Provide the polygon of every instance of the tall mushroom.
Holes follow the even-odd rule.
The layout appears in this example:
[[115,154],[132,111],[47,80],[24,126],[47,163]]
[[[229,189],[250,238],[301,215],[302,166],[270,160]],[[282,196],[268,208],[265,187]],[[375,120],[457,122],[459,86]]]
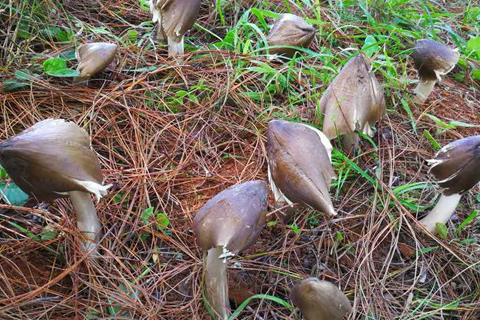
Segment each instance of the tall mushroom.
[[357,148],[359,141],[355,131],[359,131],[372,136],[373,132],[372,128],[381,117],[385,109],[385,100],[383,90],[377,81],[371,69],[371,64],[370,60],[363,53],[350,59],[331,83],[323,95],[319,103],[320,112],[324,114],[323,123],[323,131],[330,140],[344,134],[344,146],[348,149],[353,147]]
[[458,61],[460,53],[456,49],[452,49],[445,45],[429,39],[421,39],[416,42],[412,55],[415,68],[417,70],[420,80],[415,90],[415,102],[418,103],[423,104],[428,97],[437,81],[441,81],[441,77],[449,73],[454,68]]
[[291,292],[290,297],[295,306],[297,306],[301,311],[306,320],[342,320],[352,309],[350,302],[343,292],[338,289],[335,285],[327,281],[320,281],[319,279],[311,277],[312,278],[306,278],[295,285]]
[[287,14],[289,13],[280,15],[279,19],[276,21],[267,37],[267,41],[270,48],[269,51],[272,54],[277,54],[292,57],[299,50],[291,47],[302,47],[307,48],[313,40],[316,32],[316,29],[302,18],[293,14]]
[[435,207],[420,221],[428,231],[435,232],[437,223],[445,223],[449,220],[456,208],[460,200],[462,194],[470,189],[480,181],[480,136],[473,136],[451,142],[439,150],[433,159],[427,160],[431,166],[429,171],[437,181],[438,184],[443,190],[439,200]]
[[26,193],[40,201],[52,201],[58,198],[70,197],[77,214],[77,227],[84,235],[83,245],[85,250],[94,249],[95,254],[101,227],[90,193],[94,194],[98,202],[111,185],[102,185],[102,177],[100,164],[96,155],[90,147],[89,137],[86,131],[74,123],[65,121],[61,119],[48,119],[37,123],[33,126],[25,130],[18,135],[4,141],[0,145],[0,162],[14,182]]
[[199,210],[194,219],[194,230],[199,247],[208,252],[204,257],[205,279],[207,302],[211,308],[220,319],[227,319],[230,311],[226,271],[228,258],[251,246],[257,239],[265,224],[267,209],[268,187],[264,181],[249,181],[232,187],[221,192],[211,199]]
[[79,46],[76,51],[76,57],[79,63],[77,69],[80,73],[80,75],[74,79],[74,82],[78,82],[83,81],[88,79],[94,75],[105,70],[108,65],[112,62],[115,56],[117,49],[117,45],[115,44],[100,42],[95,43],[87,43]]
[[280,120],[269,121],[267,132],[268,156],[268,177],[276,202],[291,205],[295,203],[306,205],[330,215],[336,215],[329,194],[330,181],[335,175],[331,162],[331,153],[332,147],[329,141],[321,131],[303,124]]
[[198,16],[201,2],[200,0],[151,0],[150,4],[150,8],[153,16],[152,21],[158,23],[157,28],[157,40],[164,40],[166,36],[168,43],[168,56],[180,55],[184,53],[184,36],[186,32],[192,28]]

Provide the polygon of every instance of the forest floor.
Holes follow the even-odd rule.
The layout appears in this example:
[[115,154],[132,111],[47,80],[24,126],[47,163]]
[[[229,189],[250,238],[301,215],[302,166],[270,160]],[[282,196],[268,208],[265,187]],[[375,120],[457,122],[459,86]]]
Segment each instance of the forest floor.
[[[95,260],[82,255],[70,200],[58,200],[48,206],[48,212],[35,208],[35,200],[16,202],[4,195],[0,208],[0,319],[209,319],[202,295],[202,251],[197,247],[192,229],[193,217],[206,201],[229,186],[249,180],[267,179],[265,127],[272,118],[302,121],[322,128],[317,108],[321,95],[344,64],[361,50],[372,58],[374,71],[385,92],[387,109],[371,139],[363,138],[359,154],[345,154],[339,141],[334,140],[333,164],[337,177],[330,190],[337,216],[332,218],[310,209],[303,209],[288,225],[276,220],[274,213],[255,244],[228,263],[231,308],[240,312],[237,319],[294,319],[299,313],[289,300],[289,290],[301,279],[312,276],[333,282],[344,291],[354,307],[350,319],[480,319],[480,190],[477,186],[463,196],[443,238],[421,232],[417,220],[432,207],[440,190],[433,183],[425,160],[431,158],[439,147],[459,138],[480,134],[480,10],[474,1],[348,1],[281,0],[203,1],[197,24],[186,36],[186,53],[180,61],[167,57],[166,47],[152,40],[153,25],[146,1],[56,0],[0,1],[0,90],[0,142],[47,118],[62,118],[76,123],[88,130],[101,163],[106,183],[114,184],[109,193],[96,207],[102,224],[101,259]],[[461,54],[457,67],[438,84],[424,105],[414,105],[411,97],[418,78],[410,57],[416,39],[431,38],[457,48]],[[284,64],[267,59],[264,39],[277,13],[291,12],[306,18],[319,30],[311,47]],[[107,70],[85,83],[73,85],[71,78],[46,75],[43,63],[54,56],[66,62],[66,68],[77,68],[74,51],[79,44],[96,41],[113,42],[119,46],[116,58]],[[13,188],[3,170],[2,187]]]

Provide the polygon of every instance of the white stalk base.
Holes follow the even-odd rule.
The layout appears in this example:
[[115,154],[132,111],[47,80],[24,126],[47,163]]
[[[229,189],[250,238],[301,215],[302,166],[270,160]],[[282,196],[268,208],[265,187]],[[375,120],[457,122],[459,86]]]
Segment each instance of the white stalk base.
[[209,250],[205,258],[205,284],[206,286],[205,291],[208,303],[210,307],[215,313],[217,318],[222,320],[227,319],[230,313],[230,306],[228,297],[227,268],[227,263],[220,258],[224,251],[222,247],[216,247]]
[[184,55],[184,37],[182,37],[181,41],[177,43],[178,42],[172,41],[174,40],[169,37],[168,38],[168,56]]
[[89,193],[80,191],[71,191],[69,193],[72,203],[77,215],[77,227],[83,236],[82,243],[84,250],[87,252],[94,248],[92,254],[98,256],[97,243],[100,233],[101,226],[91,197]]
[[417,86],[414,91],[416,95],[415,94],[414,102],[419,104],[423,104],[426,100],[430,94],[433,89],[436,82],[436,80],[430,80],[424,81],[420,80]]
[[427,216],[420,220],[420,223],[424,225],[429,232],[436,233],[436,223],[440,222],[445,224],[450,219],[456,208],[460,200],[461,196],[460,194],[455,194],[447,196],[442,194],[439,200],[434,208],[429,212]]

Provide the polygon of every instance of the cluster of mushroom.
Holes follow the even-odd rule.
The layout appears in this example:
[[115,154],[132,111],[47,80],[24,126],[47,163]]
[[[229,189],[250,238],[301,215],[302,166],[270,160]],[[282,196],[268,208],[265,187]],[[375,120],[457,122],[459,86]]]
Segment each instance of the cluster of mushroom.
[[[358,132],[373,136],[373,127],[385,111],[384,93],[373,72],[370,59],[361,53],[348,61],[323,94],[319,104],[323,119],[322,131],[306,124],[280,120],[271,121],[267,128],[268,178],[277,207],[286,222],[295,212],[294,204],[313,208],[330,216],[337,214],[329,194],[330,184],[335,175],[331,162],[332,140],[342,135],[345,150],[358,149],[359,143]],[[98,254],[97,245],[100,233],[100,223],[90,194],[94,194],[98,202],[111,185],[102,185],[102,176],[97,156],[91,148],[87,132],[74,123],[61,120],[48,119],[38,123],[16,136],[2,142],[0,146],[0,162],[13,180],[24,191],[41,202],[69,196],[77,213],[77,227],[84,234],[83,245],[85,250]],[[199,247],[206,251],[204,258],[206,294],[209,307],[218,318],[227,319],[230,312],[227,281],[227,260],[254,244],[266,224],[268,185],[263,181],[249,181],[224,190],[208,201],[195,216],[194,229]],[[428,231],[434,232],[436,224],[448,222],[463,193],[480,181],[480,135],[452,142],[441,149],[430,163],[430,171],[444,190],[438,204],[421,222]],[[306,319],[341,319],[352,310],[348,299],[334,284],[314,278],[307,278],[292,288],[291,299],[301,310]],[[157,22],[157,39],[168,41],[169,55],[183,54],[183,36],[194,24],[200,8],[200,0],[151,0],[152,21]],[[452,69],[458,60],[458,52],[431,40],[425,39],[417,41],[412,57],[421,79],[416,90],[416,102],[423,103],[438,80]],[[303,19],[291,14],[282,14],[267,37],[270,53],[291,57],[302,47],[308,47],[314,38],[315,29]],[[91,43],[80,46],[77,51],[80,75],[75,81],[82,81],[103,70],[112,62],[117,49],[117,45],[105,43]]]

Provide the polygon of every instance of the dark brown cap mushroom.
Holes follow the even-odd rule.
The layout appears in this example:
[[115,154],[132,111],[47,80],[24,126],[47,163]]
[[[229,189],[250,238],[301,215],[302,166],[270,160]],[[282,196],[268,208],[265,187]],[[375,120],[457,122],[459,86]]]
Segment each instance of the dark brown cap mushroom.
[[271,48],[269,50],[271,54],[280,54],[291,58],[298,49],[288,47],[302,47],[307,48],[313,40],[316,32],[316,29],[302,18],[293,14],[282,14],[277,21],[276,21],[267,37],[268,44]]
[[226,273],[227,259],[252,245],[255,241],[264,227],[267,210],[268,186],[264,181],[250,181],[229,188],[221,192],[207,202],[199,211],[194,219],[194,230],[199,247],[206,251],[205,264],[205,280],[207,301],[217,316],[222,319],[226,319],[230,311]]
[[290,297],[294,305],[298,307],[306,320],[342,320],[352,309],[350,302],[343,292],[338,289],[335,285],[327,281],[320,281],[319,279],[311,277],[313,278],[307,278],[295,285],[291,292]]
[[423,103],[428,97],[437,81],[441,81],[441,77],[449,73],[454,68],[457,63],[460,55],[456,49],[452,49],[445,45],[429,39],[421,39],[416,42],[412,55],[415,68],[417,70],[420,80],[418,85],[415,90],[416,96],[416,102]]
[[176,55],[184,53],[184,36],[186,32],[192,28],[198,16],[201,2],[200,0],[152,0],[150,7],[153,15],[153,22],[158,22],[157,38],[161,40],[166,36],[168,41],[169,51],[169,56]]
[[331,83],[323,95],[319,103],[320,111],[324,114],[323,123],[323,131],[330,140],[342,135],[346,135],[346,147],[350,147],[352,143],[354,147],[358,147],[358,138],[354,132],[359,131],[372,136],[373,132],[372,128],[377,121],[379,121],[385,109],[385,100],[383,90],[377,81],[375,76],[371,70],[371,62],[363,53],[350,59]]
[[104,70],[113,60],[117,50],[117,45],[115,44],[100,42],[95,43],[90,43],[84,44],[78,47],[76,51],[76,57],[79,62],[77,69],[81,74],[73,80],[77,82],[89,79],[89,78],[98,73]]
[[284,201],[289,204],[296,203],[303,204],[331,215],[336,215],[329,194],[330,181],[335,176],[331,162],[330,154],[332,149],[331,144],[321,131],[303,124],[280,120],[274,120],[269,122],[267,133],[268,153],[268,171],[269,179],[276,201]]
[[14,182],[26,193],[40,201],[51,201],[57,198],[70,197],[77,212],[77,225],[80,231],[84,233],[87,239],[84,243],[86,249],[95,248],[94,241],[99,237],[100,225],[90,194],[94,194],[98,200],[107,193],[107,189],[112,185],[102,185],[102,176],[97,155],[90,149],[88,133],[74,123],[58,119],[48,119],[37,123],[32,127],[9,139],[2,142],[0,146],[0,162]]
[[434,158],[427,161],[431,166],[429,171],[437,181],[438,185],[443,188],[443,192],[437,204],[427,216],[421,220],[427,230],[434,232],[436,228],[436,223],[446,223],[450,218],[459,202],[462,194],[476,185],[480,180],[480,136],[472,136],[455,141],[448,144],[438,151]]

